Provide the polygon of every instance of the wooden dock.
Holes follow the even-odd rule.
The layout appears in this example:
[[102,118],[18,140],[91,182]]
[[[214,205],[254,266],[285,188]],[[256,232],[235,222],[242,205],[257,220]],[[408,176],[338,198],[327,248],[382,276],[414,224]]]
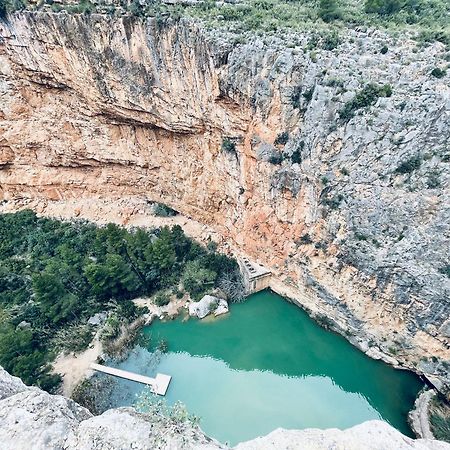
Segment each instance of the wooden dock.
[[91,369],[111,375],[130,380],[151,386],[153,392],[158,395],[164,396],[166,393],[172,377],[168,375],[160,374],[158,373],[155,378],[153,378],[122,370],[98,364],[93,363],[90,365]]

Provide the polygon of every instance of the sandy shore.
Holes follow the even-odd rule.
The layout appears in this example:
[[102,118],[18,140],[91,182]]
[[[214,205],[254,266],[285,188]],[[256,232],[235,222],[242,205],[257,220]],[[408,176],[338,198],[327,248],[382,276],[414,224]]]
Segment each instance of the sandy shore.
[[[62,390],[63,396],[70,397],[75,387],[85,378],[90,376],[93,372],[90,368],[91,363],[96,362],[98,357],[102,354],[102,345],[99,339],[100,329],[93,340],[88,349],[80,353],[60,354],[53,363],[53,369],[54,373],[58,373],[63,376]],[[133,300],[136,305],[148,308],[150,317],[155,316],[160,317],[165,315],[171,317],[175,317],[179,311],[185,308],[188,298],[185,294],[184,298],[178,299],[173,295],[169,304],[161,307],[154,304],[152,298],[147,297],[143,297]]]
[[54,372],[62,375],[63,378],[62,389],[63,396],[70,397],[76,385],[86,377],[91,375],[92,371],[90,368],[90,364],[96,362],[98,357],[102,352],[102,346],[99,339],[99,333],[97,333],[89,348],[82,352],[77,354],[72,353],[64,355],[65,354],[60,354],[53,363]]
[[186,294],[180,299],[176,298],[174,295],[170,296],[170,304],[163,306],[158,306],[153,303],[153,298],[149,297],[140,297],[133,300],[136,306],[142,307],[146,307],[149,311],[150,316],[155,316],[159,317],[164,316],[175,317],[181,309],[185,308],[189,298]]

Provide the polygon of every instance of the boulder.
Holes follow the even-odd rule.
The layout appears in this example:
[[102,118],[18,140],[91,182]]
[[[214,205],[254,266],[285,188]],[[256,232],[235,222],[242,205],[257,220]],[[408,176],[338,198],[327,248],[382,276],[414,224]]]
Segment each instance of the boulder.
[[72,401],[61,396],[53,396],[36,388],[25,388],[27,389],[0,401],[0,442],[2,442],[2,448],[19,450],[34,449],[58,450],[64,448],[67,437],[77,429],[81,421],[88,419],[92,416],[89,411]]
[[29,322],[25,321],[21,321],[17,326],[18,329],[27,329],[31,328],[31,324]]
[[228,312],[228,306],[227,301],[211,295],[206,295],[198,302],[191,302],[189,305],[189,315],[192,316],[197,317],[201,319],[213,312],[216,316]]
[[220,299],[217,307],[214,312],[214,314],[217,318],[217,316],[225,314],[229,312],[228,302],[226,300],[222,299]]
[[0,401],[27,389],[27,386],[19,379],[21,378],[14,377],[10,375],[0,366]]
[[94,326],[98,326],[102,324],[106,321],[107,317],[107,312],[100,312],[95,314],[89,318],[87,323],[90,325]]

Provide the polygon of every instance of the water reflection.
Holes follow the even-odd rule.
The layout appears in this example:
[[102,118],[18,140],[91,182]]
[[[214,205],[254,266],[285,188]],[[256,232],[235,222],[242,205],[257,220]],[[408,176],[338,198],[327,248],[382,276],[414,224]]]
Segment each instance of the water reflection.
[[[151,376],[156,370],[174,377],[167,397],[169,401],[182,400],[192,413],[202,416],[201,424],[205,431],[220,440],[233,443],[267,433],[280,426],[287,428],[332,427],[345,428],[369,419],[382,418],[406,433],[411,433],[405,418],[421,385],[417,377],[409,373],[397,371],[380,362],[373,361],[347,343],[344,339],[319,327],[300,309],[270,292],[263,292],[253,296],[245,303],[233,306],[230,316],[214,322],[192,320],[184,323],[180,320],[164,323],[157,322],[146,330],[154,348],[161,337],[168,341],[170,352],[159,361],[144,349],[138,349],[120,367]],[[125,405],[130,404],[142,387],[130,382],[121,381],[115,392],[118,404]]]

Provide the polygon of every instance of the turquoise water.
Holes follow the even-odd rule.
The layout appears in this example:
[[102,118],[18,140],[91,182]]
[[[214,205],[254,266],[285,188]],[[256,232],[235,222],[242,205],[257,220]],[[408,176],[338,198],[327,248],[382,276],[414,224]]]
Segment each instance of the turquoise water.
[[[407,415],[422,384],[418,377],[408,372],[396,370],[381,362],[370,359],[340,336],[325,330],[312,321],[301,309],[268,290],[251,296],[242,304],[232,305],[230,314],[216,319],[156,322],[142,332],[151,338],[150,349],[137,348],[127,360],[116,366],[151,376],[158,372],[172,375],[173,379],[166,396],[168,402],[182,401],[190,412],[201,417],[200,425],[204,432],[224,443],[234,444],[266,434],[278,427],[291,428],[346,428],[371,419],[383,419],[407,435],[412,435],[407,422]],[[119,405],[132,404],[143,387],[135,383],[121,380],[115,388],[115,403]],[[149,351],[162,338],[168,342],[169,351],[156,362]]]

